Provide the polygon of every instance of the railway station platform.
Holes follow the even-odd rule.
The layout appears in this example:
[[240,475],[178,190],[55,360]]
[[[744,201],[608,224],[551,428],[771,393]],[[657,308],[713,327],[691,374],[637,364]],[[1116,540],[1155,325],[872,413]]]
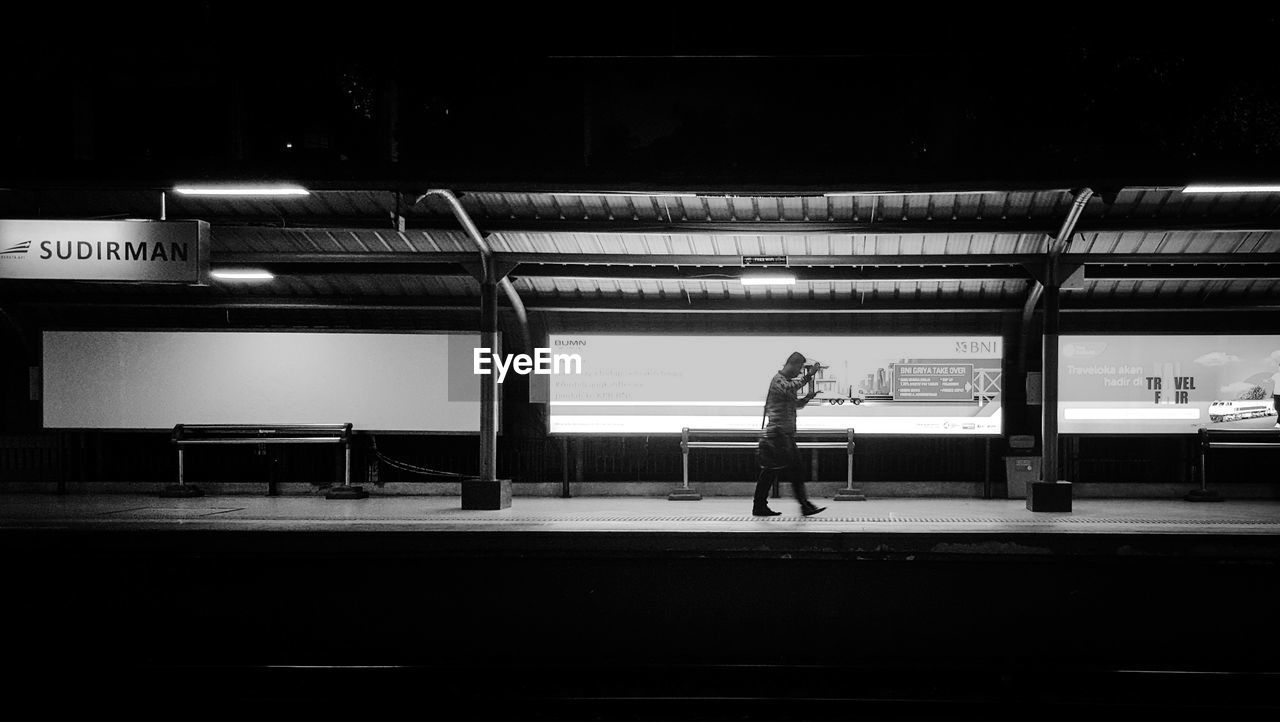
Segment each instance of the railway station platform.
[[10,652],[25,661],[24,682],[54,694],[65,681],[106,694],[122,685],[146,683],[157,705],[216,690],[216,704],[370,712],[387,705],[448,698],[532,719],[839,719],[853,713],[888,719],[952,719],[960,709],[996,719],[1080,714],[1275,711],[1280,671],[1280,631],[1273,604],[1280,594],[1280,503],[1265,501],[1078,500],[1071,514],[1032,513],[1019,500],[909,499],[832,502],[818,517],[799,517],[793,499],[773,500],[782,517],[750,517],[749,499],[517,498],[507,511],[463,511],[451,496],[340,500],[306,497],[224,496],[203,497],[6,495],[0,498],[0,537],[9,556],[4,618],[10,621]]

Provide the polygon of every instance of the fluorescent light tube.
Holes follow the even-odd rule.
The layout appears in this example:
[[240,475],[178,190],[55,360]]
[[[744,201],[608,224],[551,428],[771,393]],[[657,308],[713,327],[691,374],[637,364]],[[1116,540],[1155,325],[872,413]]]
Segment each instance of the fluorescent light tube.
[[1280,192],[1280,185],[1191,185],[1187,186],[1182,189],[1182,193],[1273,193]]
[[219,269],[211,271],[211,276],[221,280],[271,280],[276,277],[268,271],[255,269],[232,270],[228,269]]
[[217,185],[215,186],[179,186],[174,188],[175,192],[185,195],[204,196],[306,196],[310,193],[307,189],[297,186],[267,185],[256,186],[250,185],[235,186],[229,185]]
[[739,279],[743,285],[794,285],[796,281],[795,276],[790,274],[753,274],[741,276]]

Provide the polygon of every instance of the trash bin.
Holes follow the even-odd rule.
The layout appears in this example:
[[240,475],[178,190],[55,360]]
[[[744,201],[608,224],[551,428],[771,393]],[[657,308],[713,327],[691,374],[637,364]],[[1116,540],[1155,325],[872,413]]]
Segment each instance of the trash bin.
[[1008,492],[1007,497],[1011,499],[1026,499],[1028,484],[1040,480],[1041,468],[1041,458],[1037,456],[1005,456],[1006,474]]

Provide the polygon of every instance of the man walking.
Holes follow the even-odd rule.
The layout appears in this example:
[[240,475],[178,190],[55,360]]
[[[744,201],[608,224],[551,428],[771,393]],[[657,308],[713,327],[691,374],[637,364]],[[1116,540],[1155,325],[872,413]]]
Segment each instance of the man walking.
[[764,432],[760,441],[758,454],[761,470],[756,486],[753,503],[753,516],[776,516],[781,514],[769,508],[767,504],[768,493],[774,482],[781,478],[789,478],[803,515],[810,516],[823,511],[826,507],[818,507],[808,499],[804,483],[798,472],[798,451],[794,437],[796,432],[796,410],[806,405],[816,394],[816,389],[801,399],[795,393],[811,380],[821,367],[815,363],[807,373],[800,377],[806,358],[796,351],[790,355],[782,369],[776,373],[771,380],[766,398]]

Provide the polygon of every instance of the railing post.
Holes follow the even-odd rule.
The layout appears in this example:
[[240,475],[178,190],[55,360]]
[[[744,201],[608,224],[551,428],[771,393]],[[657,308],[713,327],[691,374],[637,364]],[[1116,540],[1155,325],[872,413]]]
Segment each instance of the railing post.
[[188,498],[199,497],[203,495],[203,491],[193,485],[185,484],[185,451],[180,443],[183,436],[183,425],[179,424],[174,427],[170,441],[175,444],[177,451],[177,462],[178,466],[177,483],[168,486],[160,492],[160,498]]
[[342,442],[345,457],[344,466],[344,481],[341,487],[331,487],[325,494],[325,499],[361,499],[368,498],[369,494],[361,486],[351,486],[352,425],[348,423],[343,427]]
[[855,443],[854,439],[855,431],[850,427],[847,431],[846,445],[847,461],[847,487],[839,491],[833,499],[835,501],[866,501],[866,496],[858,489],[854,488],[853,481]]
[[702,495],[689,489],[689,475],[688,471],[689,455],[689,428],[683,426],[681,440],[683,479],[682,486],[669,494],[668,499],[672,501],[694,501],[702,499]]
[[568,441],[568,437],[561,437],[560,441],[562,468],[562,483],[561,498],[570,498],[571,496]]
[[1200,462],[1199,467],[1200,488],[1192,490],[1183,498],[1188,501],[1199,502],[1211,502],[1222,501],[1223,497],[1216,491],[1207,490],[1207,451],[1210,447],[1209,432],[1208,428],[1201,428],[1198,432],[1200,451]]

